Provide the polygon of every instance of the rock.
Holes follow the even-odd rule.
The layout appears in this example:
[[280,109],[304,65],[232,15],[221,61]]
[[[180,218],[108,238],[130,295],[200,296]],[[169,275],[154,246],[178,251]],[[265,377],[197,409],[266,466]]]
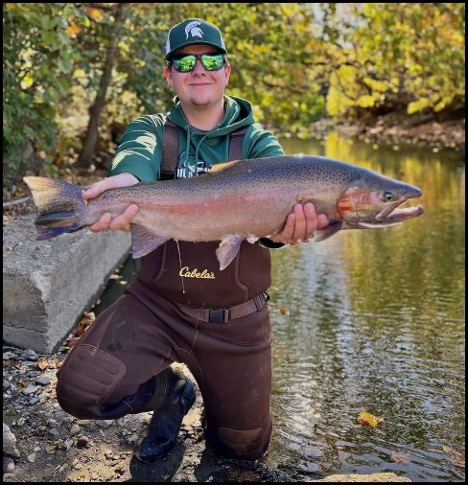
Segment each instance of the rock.
[[28,462],[33,463],[35,463],[36,459],[36,453],[32,452],[34,453],[29,454],[27,457]]
[[19,457],[20,453],[16,447],[16,438],[14,434],[10,430],[9,426],[3,423],[3,454],[8,455],[12,457]]
[[37,387],[32,385],[29,385],[21,391],[25,395],[30,395],[38,391],[38,389]]
[[10,473],[12,473],[14,470],[15,466],[13,458],[6,456],[4,456],[3,459],[3,474]]
[[87,446],[90,442],[89,438],[87,436],[83,435],[82,435],[78,437],[76,444],[77,447],[83,447]]
[[49,377],[45,375],[41,375],[36,379],[35,383],[40,385],[45,386],[50,384],[50,377]]
[[95,423],[100,427],[106,429],[110,427],[111,427],[114,422],[114,420],[99,420]]
[[93,234],[85,230],[62,235],[49,241],[42,241],[38,244],[34,236],[34,214],[18,217],[4,225],[3,292],[3,338],[5,343],[32,350],[27,350],[27,360],[39,359],[38,353],[51,353],[79,320],[83,314],[101,292],[115,268],[125,260],[130,248],[130,235],[121,231],[104,231],[98,234]]

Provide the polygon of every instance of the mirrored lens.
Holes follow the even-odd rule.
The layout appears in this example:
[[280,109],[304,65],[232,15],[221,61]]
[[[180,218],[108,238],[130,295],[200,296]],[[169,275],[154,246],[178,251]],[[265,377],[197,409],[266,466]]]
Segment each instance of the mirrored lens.
[[194,55],[188,55],[181,58],[173,60],[173,64],[175,69],[180,72],[190,72],[194,67],[196,63],[196,56]]
[[171,61],[176,71],[186,73],[191,71],[194,69],[197,59],[200,59],[203,66],[207,71],[214,71],[218,70],[222,68],[224,64],[224,56],[221,54],[203,54],[201,55],[189,54],[179,58],[175,58]]
[[221,69],[223,65],[224,61],[224,60],[223,56],[219,54],[215,55],[203,54],[201,57],[201,61],[204,68],[209,71],[213,71]]

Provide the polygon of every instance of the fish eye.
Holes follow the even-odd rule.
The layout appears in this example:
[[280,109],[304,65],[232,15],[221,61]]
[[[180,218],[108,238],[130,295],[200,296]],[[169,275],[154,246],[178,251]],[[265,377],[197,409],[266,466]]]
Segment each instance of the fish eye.
[[386,202],[393,201],[395,197],[393,193],[388,191],[384,191],[382,199]]

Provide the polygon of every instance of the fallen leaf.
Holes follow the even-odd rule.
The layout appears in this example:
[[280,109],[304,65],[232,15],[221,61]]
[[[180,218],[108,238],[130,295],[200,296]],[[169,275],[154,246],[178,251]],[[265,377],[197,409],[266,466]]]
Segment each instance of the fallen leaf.
[[84,333],[91,324],[95,319],[95,315],[94,312],[88,312],[84,314],[76,328],[75,332],[75,336],[79,337],[80,336],[84,334]]
[[18,382],[19,385],[23,387],[27,387],[28,385],[28,383],[23,379],[19,379]]
[[72,347],[79,341],[79,337],[77,338],[69,338],[66,343],[67,348],[68,347]]
[[375,416],[367,412],[363,411],[361,412],[360,412],[357,419],[357,423],[362,425],[365,426],[369,426],[376,427],[378,423],[383,422],[385,418]]
[[57,448],[55,444],[50,444],[46,446],[45,451],[49,454],[54,454]]
[[289,315],[290,312],[289,311],[286,307],[282,306],[280,306],[279,309],[280,313],[284,315]]
[[49,367],[58,368],[62,365],[61,364],[60,360],[56,357],[52,358],[49,358],[48,362],[49,366]]
[[43,356],[39,358],[36,363],[36,367],[40,369],[41,371],[42,372],[49,366],[47,357]]

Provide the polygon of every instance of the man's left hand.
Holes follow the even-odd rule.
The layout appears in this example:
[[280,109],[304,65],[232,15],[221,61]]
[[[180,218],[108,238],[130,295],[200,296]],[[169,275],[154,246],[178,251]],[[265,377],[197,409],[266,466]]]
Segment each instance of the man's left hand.
[[284,228],[282,232],[271,237],[269,239],[275,242],[279,242],[294,245],[303,242],[307,242],[314,237],[313,236],[315,230],[325,228],[329,222],[327,217],[323,214],[317,215],[314,204],[310,203],[303,204],[296,204],[293,209],[293,211],[289,214]]

